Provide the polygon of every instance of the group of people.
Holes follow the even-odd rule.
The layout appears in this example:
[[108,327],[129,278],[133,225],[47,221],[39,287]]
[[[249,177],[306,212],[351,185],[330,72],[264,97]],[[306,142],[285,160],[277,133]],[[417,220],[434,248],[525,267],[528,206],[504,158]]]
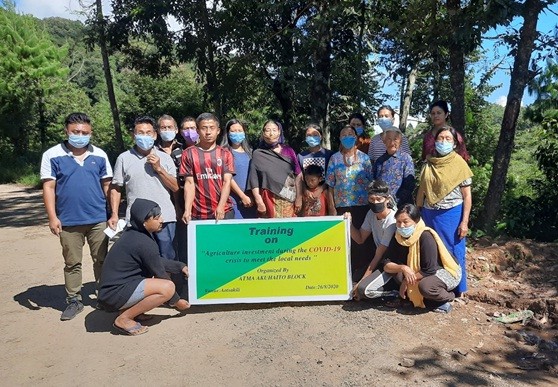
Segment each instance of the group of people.
[[[227,122],[222,133],[219,119],[210,113],[184,118],[179,127],[173,117],[164,114],[157,121],[147,116],[136,118],[133,129],[134,146],[118,156],[113,171],[106,154],[90,143],[92,128],[90,118],[82,113],[71,113],[64,122],[67,139],[44,153],[41,166],[44,202],[51,232],[59,237],[63,252],[67,305],[60,320],[70,320],[82,310],[81,285],[82,250],[86,239],[93,259],[99,307],[120,312],[113,326],[124,334],[135,335],[148,331],[141,322],[151,317],[144,313],[164,303],[179,310],[186,310],[190,304],[178,294],[186,276],[187,225],[191,220],[341,215],[351,218],[351,266],[354,284],[354,299],[384,295],[392,278],[399,286],[399,294],[422,308],[431,301],[437,311],[450,311],[449,301],[466,291],[465,245],[471,201],[471,172],[467,165],[468,157],[462,136],[447,124],[448,105],[440,100],[429,109],[433,127],[425,136],[423,143],[423,164],[415,201],[415,171],[408,140],[394,124],[395,112],[390,106],[379,107],[377,123],[383,131],[370,138],[366,130],[366,119],[360,114],[354,113],[339,133],[339,152],[323,148],[323,131],[318,125],[310,124],[305,127],[306,150],[298,154],[287,144],[280,122],[269,120],[263,125],[256,150],[249,145],[245,123],[234,119]],[[107,253],[108,239],[104,233],[106,226],[116,230],[123,191],[126,196],[126,230]]]

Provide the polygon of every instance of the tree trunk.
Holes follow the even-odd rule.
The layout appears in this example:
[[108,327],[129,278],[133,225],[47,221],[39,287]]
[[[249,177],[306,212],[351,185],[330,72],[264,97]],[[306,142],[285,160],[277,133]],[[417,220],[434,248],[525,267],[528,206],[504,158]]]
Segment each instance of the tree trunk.
[[[278,64],[278,70],[277,74],[273,79],[272,90],[281,107],[282,113],[282,123],[284,135],[287,139],[291,139],[290,132],[294,111],[293,113],[294,85],[293,67],[295,62],[294,55],[294,38],[290,32],[288,33],[283,33],[279,35],[278,47],[282,47],[282,52],[279,57]],[[287,6],[282,8],[281,17],[281,26],[293,26],[293,21],[296,17],[291,8]]]
[[442,82],[441,77],[440,64],[441,58],[438,50],[435,46],[433,49],[432,56],[433,67],[432,68],[432,93],[433,97],[432,102],[439,100],[440,96],[440,90]]
[[289,130],[292,122],[293,110],[292,87],[293,78],[285,74],[284,76],[278,75],[273,81],[273,87],[272,87],[274,94],[278,101],[281,107],[282,113],[282,123],[284,135],[286,138],[290,138]]
[[41,149],[46,149],[47,145],[47,128],[48,124],[45,115],[45,110],[44,91],[41,86],[37,84],[38,92],[38,99],[37,106],[39,117],[38,124],[40,135]]
[[447,8],[450,18],[450,27],[453,31],[449,35],[451,36],[449,46],[450,82],[452,91],[451,108],[451,122],[453,127],[460,132],[464,134],[465,122],[465,89],[464,82],[465,76],[464,53],[463,42],[456,38],[452,38],[461,35],[458,30],[460,29],[460,23],[458,19],[462,17],[461,8],[461,0],[447,0]]
[[541,0],[527,0],[523,6],[522,14],[524,21],[521,31],[510,80],[510,86],[498,143],[494,157],[493,168],[488,190],[484,202],[483,216],[481,218],[481,228],[490,232],[494,227],[500,208],[505,186],[510,159],[513,148],[517,121],[520,110],[522,97],[526,86],[532,76],[529,70],[529,65],[537,33],[537,23],[539,15],[545,6]]
[[332,48],[331,43],[331,28],[332,24],[331,15],[328,15],[328,3],[321,3],[319,14],[327,19],[324,21],[320,21],[317,33],[317,43],[313,55],[314,68],[310,94],[312,103],[311,106],[311,116],[312,120],[319,124],[323,131],[323,143],[328,149],[330,145],[329,114],[329,107],[331,95],[330,85]]
[[13,154],[17,156],[24,156],[28,152],[29,148],[29,139],[28,130],[23,126],[18,133],[17,137],[12,137],[11,141],[13,146]]
[[103,68],[107,89],[108,97],[112,115],[115,134],[115,140],[118,152],[124,151],[124,145],[120,123],[118,107],[115,95],[109,59],[106,42],[105,31],[105,24],[102,7],[102,0],[96,0],[96,11],[98,30],[98,40],[103,62]]
[[407,127],[407,123],[410,110],[413,92],[414,87],[418,71],[416,66],[414,66],[409,73],[407,79],[405,83],[406,85],[403,99],[403,103],[401,105],[400,118],[400,122],[399,127],[402,132],[405,133]]
[[200,50],[199,55],[205,56],[202,61],[206,63],[206,69],[205,73],[207,93],[214,111],[214,112],[220,120],[224,115],[219,86],[219,81],[217,68],[215,58],[215,49],[213,43],[213,27],[210,23],[210,19],[207,7],[208,5],[205,1],[199,0],[197,2],[201,18],[201,24],[204,27],[197,30],[202,40],[202,45],[204,49]]
[[357,88],[355,101],[357,102],[357,111],[361,109],[362,99],[362,87],[363,83],[362,79],[363,55],[363,49],[364,43],[363,43],[366,21],[366,3],[364,0],[360,3],[360,7],[361,15],[360,13],[359,34],[357,40],[357,57],[355,61],[355,76]]

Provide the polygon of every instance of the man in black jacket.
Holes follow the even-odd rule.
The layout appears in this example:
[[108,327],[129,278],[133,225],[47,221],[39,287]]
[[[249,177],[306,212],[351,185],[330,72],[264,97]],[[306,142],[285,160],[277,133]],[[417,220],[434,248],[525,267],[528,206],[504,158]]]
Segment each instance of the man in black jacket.
[[144,313],[167,302],[178,310],[182,311],[189,308],[189,303],[179,297],[175,290],[175,286],[168,273],[183,273],[187,278],[189,269],[183,262],[165,259],[161,256],[153,234],[161,230],[163,223],[160,207],[155,202],[144,199],[136,199],[131,208],[130,215],[130,225],[108,253],[102,270],[99,294],[99,302],[108,310],[117,310],[121,312],[115,320],[113,326],[122,333],[130,335],[141,335],[149,329],[138,322],[148,318]]

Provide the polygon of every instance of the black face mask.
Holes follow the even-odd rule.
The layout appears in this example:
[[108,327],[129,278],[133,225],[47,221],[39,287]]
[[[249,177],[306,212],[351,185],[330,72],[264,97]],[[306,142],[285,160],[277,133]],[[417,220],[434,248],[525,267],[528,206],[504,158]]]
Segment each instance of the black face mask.
[[382,212],[384,211],[386,207],[386,203],[384,202],[380,203],[369,203],[369,206],[372,212],[377,214]]

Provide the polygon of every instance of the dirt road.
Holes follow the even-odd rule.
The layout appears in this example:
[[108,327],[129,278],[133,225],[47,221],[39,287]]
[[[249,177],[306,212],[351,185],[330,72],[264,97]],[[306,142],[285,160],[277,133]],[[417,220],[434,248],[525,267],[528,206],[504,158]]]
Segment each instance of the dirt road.
[[457,305],[450,315],[418,312],[412,309],[392,310],[379,303],[363,302],[205,306],[193,307],[184,317],[166,308],[156,309],[148,334],[137,337],[115,336],[111,325],[115,315],[93,309],[95,302],[87,296],[93,292],[91,260],[84,259],[85,310],[71,321],[61,322],[59,316],[64,307],[63,266],[58,239],[49,233],[39,191],[13,185],[2,185],[0,189],[0,248],[2,261],[0,299],[1,326],[0,375],[4,386],[25,385],[102,385],[122,386],[135,385],[208,386],[219,385],[242,386],[315,386],[408,385],[423,384],[435,386],[471,385],[556,385],[558,381],[553,372],[544,369],[525,370],[525,360],[534,354],[536,349],[504,336],[506,328],[488,319],[493,307],[472,301],[462,306]]

